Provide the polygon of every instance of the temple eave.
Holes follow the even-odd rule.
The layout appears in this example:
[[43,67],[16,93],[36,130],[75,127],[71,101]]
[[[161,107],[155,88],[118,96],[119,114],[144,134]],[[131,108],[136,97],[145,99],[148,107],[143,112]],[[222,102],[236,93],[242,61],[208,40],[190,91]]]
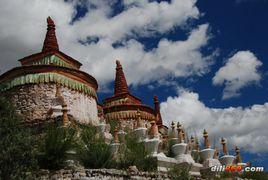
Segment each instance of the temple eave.
[[30,55],[18,60],[22,65],[26,65],[30,63],[32,63],[37,60],[44,57],[51,55],[55,55],[61,57],[61,59],[67,63],[71,63],[70,64],[77,69],[78,69],[83,65],[78,61],[76,60],[71,57],[60,51],[55,51],[55,50],[53,51],[41,52]]
[[103,107],[104,114],[105,113],[116,112],[132,110],[136,111],[138,110],[146,112],[152,114],[154,116],[155,116],[155,112],[154,109],[153,109],[149,106],[142,104],[139,105],[135,104],[119,104],[121,105],[116,105],[108,107]]
[[124,93],[122,93],[118,95],[114,95],[111,97],[107,97],[109,98],[104,99],[104,103],[108,103],[113,101],[116,100],[129,97],[130,98],[134,101],[135,101],[135,104],[141,104],[141,100],[137,97],[133,95],[128,92]]
[[[86,73],[82,71],[77,70],[59,66],[45,65],[41,65],[37,66],[23,66],[14,68],[9,71],[8,71],[0,76],[0,84],[4,84],[19,77],[27,76],[32,75],[30,74],[37,76],[35,75],[41,74],[39,75],[51,74],[50,76],[54,75],[59,77],[55,78],[54,76],[53,80],[44,80],[44,84],[46,81],[53,82],[59,82],[63,81],[64,77],[68,78],[71,81],[77,85],[72,85],[74,86],[78,86],[76,90],[82,90],[83,86],[84,87],[88,89],[87,87],[90,87],[94,89],[94,93],[95,95],[98,88],[97,80],[96,82],[95,78]],[[66,80],[65,85],[69,82]],[[19,83],[14,83],[17,85],[21,84],[18,82]],[[62,82],[63,84],[64,86],[64,82]],[[33,79],[32,82],[34,83]],[[78,84],[80,83],[81,85]]]
[[103,111],[107,120],[125,120],[136,119],[137,117],[137,111],[139,110],[141,118],[148,121],[153,121],[155,120],[155,116],[153,112],[152,113],[153,109],[150,109],[150,107],[142,105],[143,106],[125,105],[120,106],[122,107],[118,106],[110,108],[104,108]]

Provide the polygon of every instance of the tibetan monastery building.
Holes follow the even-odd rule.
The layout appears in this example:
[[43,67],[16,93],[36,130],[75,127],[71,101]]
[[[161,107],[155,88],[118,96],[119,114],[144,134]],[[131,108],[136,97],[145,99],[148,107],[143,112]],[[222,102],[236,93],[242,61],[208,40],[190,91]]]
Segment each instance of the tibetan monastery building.
[[150,122],[155,121],[160,129],[160,131],[166,129],[163,125],[161,116],[158,98],[155,95],[154,100],[155,107],[154,109],[149,106],[142,104],[141,100],[135,96],[130,93],[121,63],[117,59],[116,64],[116,73],[114,85],[114,93],[112,97],[109,97],[104,100],[102,108],[103,108],[103,113],[105,118],[108,122],[112,120],[119,121],[123,126],[132,125],[132,126],[137,119],[138,113],[141,119],[147,121],[145,122]]
[[20,59],[21,66],[14,68],[0,76],[0,90],[3,95],[10,98],[17,109],[17,113],[24,117],[26,121],[43,121],[54,115],[61,114],[63,105],[68,108],[68,115],[74,117],[78,122],[88,124],[98,124],[97,101],[97,94],[98,84],[94,77],[80,70],[79,70],[82,64],[59,50],[55,30],[55,25],[52,19],[48,16],[47,23],[47,31],[42,50],[41,52]]

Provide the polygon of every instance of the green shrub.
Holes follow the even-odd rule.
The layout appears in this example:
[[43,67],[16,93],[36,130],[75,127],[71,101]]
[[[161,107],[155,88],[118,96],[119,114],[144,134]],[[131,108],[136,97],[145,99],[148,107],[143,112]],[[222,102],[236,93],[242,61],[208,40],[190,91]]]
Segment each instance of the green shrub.
[[146,151],[145,146],[143,142],[137,142],[137,140],[131,136],[131,133],[130,135],[126,135],[125,140],[125,144],[121,144],[118,155],[119,155],[118,166],[120,168],[127,168],[130,166],[136,166],[139,170],[146,171],[155,171],[157,167],[156,163],[156,159],[148,155],[150,154]]
[[53,170],[57,170],[63,168],[67,165],[66,161],[68,157],[68,152],[73,150],[77,147],[75,142],[76,138],[76,130],[71,127],[72,126],[66,127],[59,127],[54,124],[51,124],[46,127],[43,135],[44,135],[40,142],[39,149],[38,161],[40,168]]
[[83,164],[86,168],[109,168],[112,162],[112,156],[109,145],[105,143],[103,139],[100,137],[96,137],[96,128],[92,126],[83,126],[81,130],[80,140],[80,144],[78,147],[78,157]]
[[171,168],[168,172],[169,175],[172,180],[190,180],[191,178],[190,174],[189,173],[189,172],[191,168],[191,166],[185,166],[179,165],[175,165],[175,166]]
[[110,130],[111,133],[113,133],[115,129],[115,128],[119,126],[118,120],[109,120]]
[[260,180],[268,180],[268,173],[266,172],[245,172],[241,174],[240,177],[243,178]]
[[34,137],[30,129],[25,126],[21,118],[15,115],[15,111],[10,102],[0,96],[0,179],[25,179],[25,172],[33,172],[38,169],[36,157],[36,142]]

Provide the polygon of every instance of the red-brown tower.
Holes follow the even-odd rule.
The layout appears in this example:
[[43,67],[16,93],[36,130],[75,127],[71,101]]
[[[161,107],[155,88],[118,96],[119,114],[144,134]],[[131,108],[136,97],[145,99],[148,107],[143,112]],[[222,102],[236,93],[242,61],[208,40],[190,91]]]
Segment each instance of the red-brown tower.
[[[10,99],[17,110],[17,113],[23,117],[28,123],[43,122],[52,117],[58,116],[57,112],[63,112],[64,116],[64,125],[67,121],[67,113],[80,123],[89,124],[98,124],[97,99],[97,93],[98,85],[96,79],[87,73],[80,70],[81,63],[71,57],[60,51],[56,36],[56,27],[52,19],[48,16],[47,21],[47,30],[44,42],[43,43],[42,51],[20,59],[21,66],[11,69],[0,76],[0,93]],[[59,94],[59,92],[64,92],[61,97],[65,103],[62,103],[55,94]],[[62,110],[58,108],[62,106]],[[67,97],[66,94],[70,94]]]
[[114,86],[114,95],[117,96],[121,94],[129,93],[127,82],[124,74],[122,66],[119,60],[116,60],[116,74]]
[[138,113],[139,112],[139,118],[148,122],[156,121],[157,125],[162,127],[162,118],[161,118],[159,102],[157,97],[154,98],[155,108],[156,109],[154,109],[147,105],[143,104],[142,103],[140,99],[130,93],[127,83],[126,78],[124,74],[123,68],[119,60],[117,60],[116,63],[116,69],[114,87],[114,93],[112,97],[109,97],[104,100],[103,107],[103,111],[107,120],[114,120],[122,122],[134,121],[134,122],[137,121]]
[[137,115],[137,111],[140,111],[140,115],[141,119],[148,121],[155,121],[155,111],[149,106],[142,104],[141,100],[135,96],[130,93],[124,73],[123,68],[119,60],[117,60],[116,63],[116,69],[114,87],[114,93],[112,97],[109,97],[104,100],[103,107],[103,111],[107,120],[116,120],[120,121],[125,120],[136,120]]
[[56,36],[55,27],[54,21],[50,18],[52,17],[48,17],[47,20],[47,31],[45,39],[43,45],[42,52],[57,51],[59,50],[58,44]]

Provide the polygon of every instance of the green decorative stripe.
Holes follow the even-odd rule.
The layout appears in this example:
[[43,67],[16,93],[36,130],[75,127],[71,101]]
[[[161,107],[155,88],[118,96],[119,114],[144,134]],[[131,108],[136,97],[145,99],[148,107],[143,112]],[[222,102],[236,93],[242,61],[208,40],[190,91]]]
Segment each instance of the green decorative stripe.
[[28,84],[50,83],[57,83],[67,87],[74,90],[81,91],[87,94],[96,98],[97,98],[97,96],[95,90],[95,89],[80,82],[58,74],[54,73],[41,73],[37,74],[29,74],[17,77],[14,78],[1,84],[0,85],[0,91],[5,91],[17,86]]
[[53,55],[49,55],[51,56],[47,56],[39,60],[36,60],[30,63],[29,65],[49,65],[51,64],[60,66],[72,68],[73,66],[67,63],[58,57],[59,56]]

